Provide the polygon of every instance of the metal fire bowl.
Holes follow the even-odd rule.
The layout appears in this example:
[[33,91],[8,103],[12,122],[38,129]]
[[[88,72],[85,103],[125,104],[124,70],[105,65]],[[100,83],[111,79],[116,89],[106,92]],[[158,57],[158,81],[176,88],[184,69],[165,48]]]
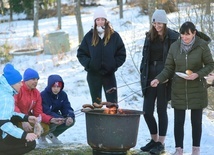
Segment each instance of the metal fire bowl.
[[87,140],[88,144],[93,148],[91,149],[106,151],[116,151],[114,152],[121,151],[126,151],[135,146],[136,144],[137,139],[138,131],[140,116],[144,112],[134,110],[122,109],[123,113],[124,114],[104,114],[104,109],[100,109],[98,110],[94,110],[86,111],[86,120]]

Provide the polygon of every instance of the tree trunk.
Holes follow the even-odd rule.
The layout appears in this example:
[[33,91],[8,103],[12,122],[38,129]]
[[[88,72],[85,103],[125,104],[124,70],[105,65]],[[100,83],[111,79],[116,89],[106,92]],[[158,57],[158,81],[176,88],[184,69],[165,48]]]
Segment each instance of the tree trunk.
[[151,26],[152,21],[151,20],[153,12],[155,11],[155,0],[148,0],[148,12],[150,24],[150,28],[152,25]]
[[33,32],[33,37],[39,36],[38,20],[39,18],[39,0],[34,0],[34,25],[33,30],[34,34]]
[[119,4],[120,10],[120,19],[124,18],[123,17],[123,0],[120,0],[120,6]]
[[13,4],[10,0],[9,2],[10,8],[9,7],[10,13],[10,21],[13,21]]
[[0,0],[1,12],[0,13],[3,15],[5,15],[4,8],[4,4],[2,0]]
[[211,5],[210,7],[211,3],[211,0],[206,0],[206,15],[210,15],[211,13]]
[[58,21],[58,25],[57,29],[60,30],[61,30],[61,0],[57,0],[57,11]]
[[81,42],[83,38],[83,33],[84,35],[83,30],[81,18],[80,5],[80,0],[77,0],[75,8],[75,15],[77,23],[78,34],[79,42],[80,43]]

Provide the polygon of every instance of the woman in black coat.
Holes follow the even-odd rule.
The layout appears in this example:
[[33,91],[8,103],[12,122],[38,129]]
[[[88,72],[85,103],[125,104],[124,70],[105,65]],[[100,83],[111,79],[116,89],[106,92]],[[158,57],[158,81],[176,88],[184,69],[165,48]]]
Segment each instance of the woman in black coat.
[[[164,67],[164,65],[168,52],[170,45],[179,38],[179,33],[174,31],[166,27],[167,21],[166,12],[163,10],[156,10],[152,17],[152,26],[150,30],[146,35],[145,41],[143,49],[143,56],[140,69],[141,73],[141,81],[142,91],[144,98],[144,106],[143,104],[144,117],[150,132],[151,136],[151,141],[140,149],[143,151],[149,152],[153,154],[159,154],[164,151],[164,143],[168,125],[167,106],[168,102],[170,99],[171,84],[171,80],[169,79],[164,84],[160,85],[156,88],[150,87],[150,83],[152,79],[160,73]],[[157,100],[158,123],[155,119],[154,114],[155,103]]]
[[89,87],[92,100],[92,104],[95,102],[99,104],[102,100],[102,88],[104,88],[106,99],[109,102],[117,103],[117,90],[112,93],[106,93],[106,90],[117,86],[116,82],[115,73],[120,66],[125,62],[126,56],[126,50],[123,42],[119,34],[115,31],[113,29],[107,19],[107,15],[103,7],[100,6],[95,10],[94,15],[94,28],[89,31],[84,37],[77,51],[77,57],[80,62],[87,72],[87,80]]

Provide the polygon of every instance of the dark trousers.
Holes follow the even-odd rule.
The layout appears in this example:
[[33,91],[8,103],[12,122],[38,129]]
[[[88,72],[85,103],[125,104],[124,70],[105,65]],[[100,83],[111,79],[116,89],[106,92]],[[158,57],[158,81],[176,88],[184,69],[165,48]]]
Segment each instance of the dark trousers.
[[117,103],[117,90],[111,93],[106,93],[106,89],[107,90],[113,87],[117,87],[116,81],[115,74],[107,75],[102,75],[88,72],[87,75],[87,80],[89,87],[92,100],[92,103],[97,102],[95,103],[100,103],[102,100],[102,87],[104,90],[106,99],[108,102]]
[[71,127],[75,124],[75,120],[73,123],[74,124],[69,125],[71,126],[66,126],[65,123],[60,125],[59,126],[55,124],[51,124],[50,127],[50,131],[48,132],[53,133],[53,135],[57,137]]
[[[143,110],[145,114],[144,113],[144,118],[146,122],[150,132],[150,134],[158,134],[159,131],[159,136],[166,136],[166,134],[168,126],[167,105],[168,104],[167,93],[167,89],[166,84],[160,84],[155,88],[150,87],[146,89],[146,92],[144,96],[144,101]],[[147,86],[149,86],[151,81],[152,80],[156,77],[155,76],[159,74],[163,68],[163,63],[156,65],[150,65],[149,69],[149,73]],[[154,116],[155,104],[156,102],[158,118],[158,123],[157,122]],[[157,123],[158,124],[158,128],[157,125]]]
[[[175,143],[176,147],[180,147],[183,148],[184,132],[185,113],[185,110],[182,110],[174,109],[174,129]],[[193,146],[199,147],[200,145],[202,129],[202,109],[194,109],[196,110],[191,110],[191,118],[192,130],[192,134]]]
[[8,135],[2,140],[0,140],[0,155],[22,155],[29,152],[34,149],[35,149],[36,145],[36,141],[35,140],[31,142],[28,142],[24,139],[18,139],[9,135]]

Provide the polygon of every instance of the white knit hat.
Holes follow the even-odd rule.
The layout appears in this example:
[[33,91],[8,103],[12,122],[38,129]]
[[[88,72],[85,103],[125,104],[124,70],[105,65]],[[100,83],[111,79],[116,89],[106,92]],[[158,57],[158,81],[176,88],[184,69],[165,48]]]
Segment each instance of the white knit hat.
[[98,7],[97,7],[94,13],[93,19],[96,20],[94,19],[101,18],[105,18],[107,21],[107,14],[104,8],[105,7],[100,6]]
[[167,24],[167,18],[165,10],[156,10],[153,14],[152,19],[152,23],[155,22],[164,23],[162,24]]

